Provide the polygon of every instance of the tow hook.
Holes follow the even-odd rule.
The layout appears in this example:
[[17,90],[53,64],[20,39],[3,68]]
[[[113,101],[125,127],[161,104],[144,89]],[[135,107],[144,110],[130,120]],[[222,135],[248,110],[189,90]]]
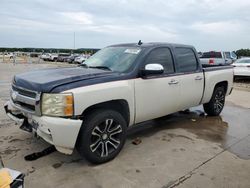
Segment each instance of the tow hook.
[[20,129],[21,129],[28,132],[32,132],[32,127],[28,122],[27,118],[25,118],[21,126],[20,125]]

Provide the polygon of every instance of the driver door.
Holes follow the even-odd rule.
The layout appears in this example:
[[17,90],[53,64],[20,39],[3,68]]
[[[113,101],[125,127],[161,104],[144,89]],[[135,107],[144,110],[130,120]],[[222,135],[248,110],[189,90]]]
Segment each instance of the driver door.
[[143,68],[148,64],[161,64],[164,68],[164,73],[155,75],[146,76],[142,78],[135,79],[135,96],[136,112],[135,123],[137,123],[156,118],[175,112],[179,110],[179,101],[178,97],[180,96],[180,90],[179,77],[175,74],[175,70],[172,53],[168,47],[159,47],[161,48],[156,48],[151,51],[147,57],[144,63]]

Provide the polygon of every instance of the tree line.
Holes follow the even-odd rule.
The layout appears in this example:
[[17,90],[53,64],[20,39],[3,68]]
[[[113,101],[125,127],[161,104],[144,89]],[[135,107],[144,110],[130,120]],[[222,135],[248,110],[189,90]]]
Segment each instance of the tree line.
[[250,49],[240,49],[235,52],[236,53],[238,57],[246,56],[250,57]]

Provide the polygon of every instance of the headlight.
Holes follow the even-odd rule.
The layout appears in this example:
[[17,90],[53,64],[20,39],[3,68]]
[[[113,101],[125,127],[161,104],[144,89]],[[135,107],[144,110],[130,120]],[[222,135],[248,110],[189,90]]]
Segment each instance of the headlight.
[[46,93],[42,95],[42,113],[43,115],[54,116],[72,116],[74,112],[73,105],[73,95],[70,93],[50,94],[46,94]]

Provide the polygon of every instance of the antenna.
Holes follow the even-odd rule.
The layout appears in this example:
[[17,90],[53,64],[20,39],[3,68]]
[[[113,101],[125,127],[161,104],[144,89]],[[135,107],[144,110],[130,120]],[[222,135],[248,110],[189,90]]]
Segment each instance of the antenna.
[[142,44],[141,40],[139,40],[138,45],[142,45],[143,43]]

